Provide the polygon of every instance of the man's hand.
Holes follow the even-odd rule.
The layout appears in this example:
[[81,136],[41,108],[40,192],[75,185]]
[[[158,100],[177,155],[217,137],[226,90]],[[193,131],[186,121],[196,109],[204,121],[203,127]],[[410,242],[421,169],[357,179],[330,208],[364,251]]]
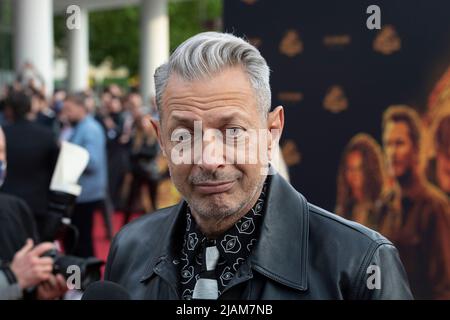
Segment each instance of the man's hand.
[[47,281],[40,284],[37,288],[37,299],[42,300],[49,300],[58,298],[62,297],[64,293],[68,290],[65,279],[61,274],[57,274],[56,276],[52,274]]
[[41,257],[45,252],[54,248],[53,244],[48,242],[40,244],[33,248],[33,241],[29,238],[24,246],[16,253],[10,266],[17,279],[19,286],[23,289],[32,287],[44,281],[49,280],[52,275],[53,265],[53,259],[49,257]]

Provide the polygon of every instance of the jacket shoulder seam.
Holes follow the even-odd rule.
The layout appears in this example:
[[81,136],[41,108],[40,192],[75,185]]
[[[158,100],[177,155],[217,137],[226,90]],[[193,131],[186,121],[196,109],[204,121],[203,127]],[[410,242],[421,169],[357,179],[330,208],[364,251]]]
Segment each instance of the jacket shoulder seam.
[[350,292],[356,292],[355,299],[359,299],[363,290],[365,282],[363,281],[363,277],[367,270],[367,269],[375,254],[380,247],[384,246],[388,246],[395,247],[392,243],[384,241],[377,241],[371,245],[368,249],[362,262],[358,271],[357,276],[355,279],[355,283],[353,284],[352,288],[356,290]]
[[310,213],[311,211],[327,219],[332,220],[337,223],[338,223],[343,226],[353,230],[364,236],[364,237],[368,239],[372,242],[384,244],[382,243],[391,244],[392,244],[389,240],[383,237],[377,238],[372,237],[366,233],[356,228],[350,224],[346,223],[344,223],[338,219],[334,218],[335,217],[330,216],[332,213],[329,215],[327,215],[321,212],[313,205],[309,203],[308,204],[309,209]]

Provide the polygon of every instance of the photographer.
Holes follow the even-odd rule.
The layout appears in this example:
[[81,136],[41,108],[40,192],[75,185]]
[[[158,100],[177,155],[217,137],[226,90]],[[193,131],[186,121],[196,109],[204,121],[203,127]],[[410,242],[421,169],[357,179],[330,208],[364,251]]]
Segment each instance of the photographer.
[[8,175],[5,179],[1,191],[7,194],[16,196],[24,200],[33,213],[33,218],[36,222],[40,238],[45,240],[48,236],[43,233],[48,220],[47,211],[50,182],[58,154],[59,148],[51,130],[28,120],[28,117],[31,111],[31,101],[29,92],[23,91],[11,90],[5,100],[5,115],[9,122],[9,124],[3,127],[7,144]]
[[[15,196],[7,195],[0,193],[0,300],[9,299],[20,299],[26,297],[34,297],[38,299],[53,299],[62,296],[67,289],[64,278],[60,275],[52,275],[53,259],[49,257],[40,257],[46,252],[54,248],[53,244],[48,242],[42,243],[33,248],[34,241],[31,238],[38,240],[35,223],[32,215],[28,207],[25,202]],[[0,126],[0,187],[6,175],[6,155],[5,140],[3,132]],[[25,239],[27,239],[24,246]]]
[[64,278],[61,274],[52,275],[53,265],[53,259],[49,257],[41,257],[46,251],[53,249],[53,244],[48,242],[42,243],[33,248],[33,241],[29,238],[26,243],[15,255],[11,263],[7,264],[2,262],[0,270],[0,300],[13,300],[20,299],[30,292],[29,290],[36,286],[35,294],[37,299],[54,299],[62,296],[68,290]]

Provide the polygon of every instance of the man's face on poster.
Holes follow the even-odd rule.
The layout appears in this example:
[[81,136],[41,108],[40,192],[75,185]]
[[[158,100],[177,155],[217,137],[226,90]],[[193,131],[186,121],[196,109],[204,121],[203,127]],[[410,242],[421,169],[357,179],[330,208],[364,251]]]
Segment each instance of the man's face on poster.
[[392,121],[387,123],[384,131],[383,140],[389,173],[393,175],[394,177],[399,178],[411,172],[415,162],[415,155],[416,151],[411,139],[409,126],[403,121],[396,122]]
[[[282,128],[282,107],[270,113],[267,119],[263,116],[258,104],[255,93],[245,72],[239,66],[224,70],[208,79],[192,81],[187,81],[175,74],[171,74],[161,100],[161,119],[159,124],[155,122],[161,146],[168,160],[171,177],[174,184],[187,201],[194,212],[206,218],[220,219],[251,208],[251,203],[259,196],[258,192],[265,178],[262,172],[269,162],[258,154],[256,163],[237,163],[229,158],[225,159],[226,155],[239,153],[250,154],[259,149],[244,138],[249,131],[259,131],[263,130],[268,139],[268,144],[262,147],[263,154],[269,157],[272,140],[272,136],[268,130],[272,126]],[[178,162],[181,153],[190,161]]]

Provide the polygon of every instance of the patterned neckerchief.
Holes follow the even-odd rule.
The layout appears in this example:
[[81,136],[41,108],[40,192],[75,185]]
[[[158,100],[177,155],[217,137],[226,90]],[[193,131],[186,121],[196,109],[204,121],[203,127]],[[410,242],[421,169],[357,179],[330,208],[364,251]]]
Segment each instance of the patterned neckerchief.
[[263,214],[268,179],[266,179],[260,195],[256,203],[248,213],[235,223],[235,225],[215,240],[209,240],[201,232],[192,216],[189,206],[187,206],[186,219],[186,228],[183,246],[181,252],[180,263],[181,282],[180,289],[182,300],[191,300],[196,281],[199,279],[201,273],[206,271],[206,267],[204,261],[206,247],[214,243],[219,251],[220,255],[215,271],[215,277],[218,283],[218,291],[219,298],[223,291],[227,286],[240,266],[249,256],[258,238]]

